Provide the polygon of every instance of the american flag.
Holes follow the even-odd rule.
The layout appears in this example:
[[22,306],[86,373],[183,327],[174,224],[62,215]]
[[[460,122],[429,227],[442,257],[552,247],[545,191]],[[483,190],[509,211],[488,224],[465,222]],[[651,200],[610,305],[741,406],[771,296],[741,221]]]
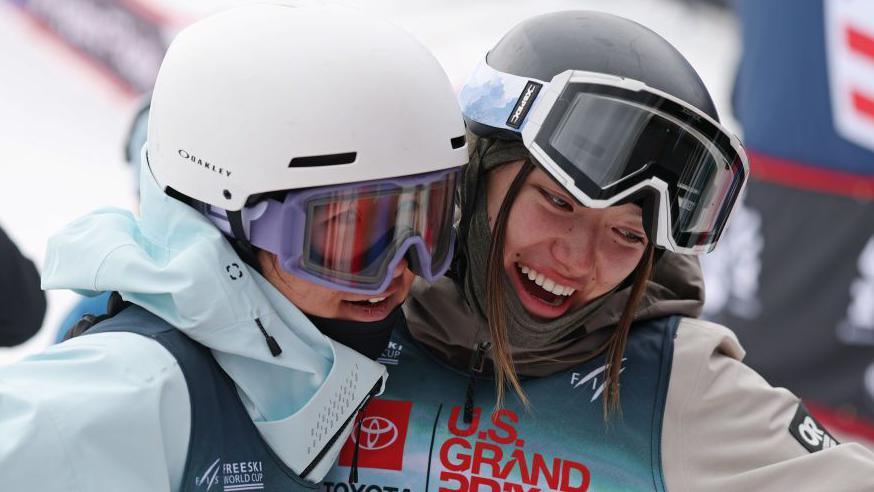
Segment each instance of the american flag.
[[830,83],[833,117],[837,131],[842,137],[864,147],[874,150],[874,2],[867,0],[826,0],[826,26]]

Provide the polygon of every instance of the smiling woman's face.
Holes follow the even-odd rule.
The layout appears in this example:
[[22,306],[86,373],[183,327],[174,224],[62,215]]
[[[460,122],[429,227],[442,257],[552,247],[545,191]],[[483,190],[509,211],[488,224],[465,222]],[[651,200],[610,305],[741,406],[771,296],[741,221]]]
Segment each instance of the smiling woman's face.
[[[537,318],[554,319],[612,290],[631,274],[643,255],[647,242],[643,226],[641,208],[633,203],[602,209],[584,208],[544,172],[537,167],[527,178],[520,190],[509,214],[505,235],[503,267],[526,312]],[[492,229],[504,197],[524,161],[499,166],[488,174],[487,193],[489,221]]]

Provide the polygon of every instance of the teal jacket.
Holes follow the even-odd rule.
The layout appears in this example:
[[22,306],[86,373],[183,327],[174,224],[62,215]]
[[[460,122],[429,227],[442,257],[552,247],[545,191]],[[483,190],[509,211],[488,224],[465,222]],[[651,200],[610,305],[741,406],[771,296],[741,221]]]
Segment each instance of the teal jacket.
[[[291,469],[304,451],[289,437],[299,435],[313,412],[320,409],[333,380],[352,363],[358,363],[366,393],[384,373],[383,367],[322,335],[296,307],[255,271],[242,262],[218,229],[194,209],[162,193],[145,164],[141,173],[141,218],[120,209],[101,209],[73,223],[49,240],[42,287],[73,289],[87,296],[111,290],[159,317],[209,349],[221,368],[231,377],[249,415],[272,449]],[[149,491],[178,490],[186,458],[191,410],[186,384],[176,360],[157,342],[132,333],[102,333],[69,340],[0,370],[0,472],[3,490],[106,490]],[[281,345],[281,355],[273,357],[255,320]],[[315,481],[327,470],[321,469],[310,475]]]

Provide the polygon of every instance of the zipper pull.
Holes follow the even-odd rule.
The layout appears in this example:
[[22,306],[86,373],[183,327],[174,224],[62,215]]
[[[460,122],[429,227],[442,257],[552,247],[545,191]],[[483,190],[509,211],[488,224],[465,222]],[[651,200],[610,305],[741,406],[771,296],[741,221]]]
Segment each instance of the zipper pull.
[[275,357],[279,356],[282,352],[282,350],[278,343],[266,330],[263,326],[259,318],[255,318],[255,321],[264,338],[267,345],[272,355]]
[[488,342],[478,342],[475,346],[471,359],[469,370],[469,379],[466,391],[463,419],[465,424],[471,424],[473,416],[474,396],[477,376],[481,374],[483,370],[485,359],[485,355],[491,344]]
[[375,385],[365,399],[357,413],[357,415],[361,415],[361,419],[357,419],[357,428],[354,432],[356,433],[354,450],[350,470],[349,483],[358,483],[358,461],[360,444],[361,430],[361,424],[365,415],[367,407],[373,396],[378,392],[379,384],[378,382],[376,387]]

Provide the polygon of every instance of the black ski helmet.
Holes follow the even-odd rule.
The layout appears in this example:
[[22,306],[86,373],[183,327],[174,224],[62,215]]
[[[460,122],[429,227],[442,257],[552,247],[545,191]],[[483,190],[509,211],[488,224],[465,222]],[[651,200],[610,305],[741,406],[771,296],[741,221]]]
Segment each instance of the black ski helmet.
[[[681,53],[662,37],[639,23],[611,14],[592,11],[563,11],[544,14],[524,20],[511,29],[488,53],[486,59],[487,64],[498,71],[545,81],[566,70],[579,70],[602,73],[636,80],[674,96],[697,108],[719,122],[715,106],[699,75]],[[491,136],[495,131],[467,118],[469,129],[478,136]]]
[[[614,15],[580,10],[540,15],[516,25],[491,50],[470,77],[458,96],[469,130],[480,138],[476,146],[477,170],[528,156],[586,207],[602,208],[633,202],[643,207],[644,227],[651,242],[661,248],[684,254],[700,254],[714,249],[749,174],[748,160],[739,139],[719,123],[716,109],[700,77],[683,56],[666,40],[640,24]],[[497,140],[507,140],[510,145],[498,153]]]

